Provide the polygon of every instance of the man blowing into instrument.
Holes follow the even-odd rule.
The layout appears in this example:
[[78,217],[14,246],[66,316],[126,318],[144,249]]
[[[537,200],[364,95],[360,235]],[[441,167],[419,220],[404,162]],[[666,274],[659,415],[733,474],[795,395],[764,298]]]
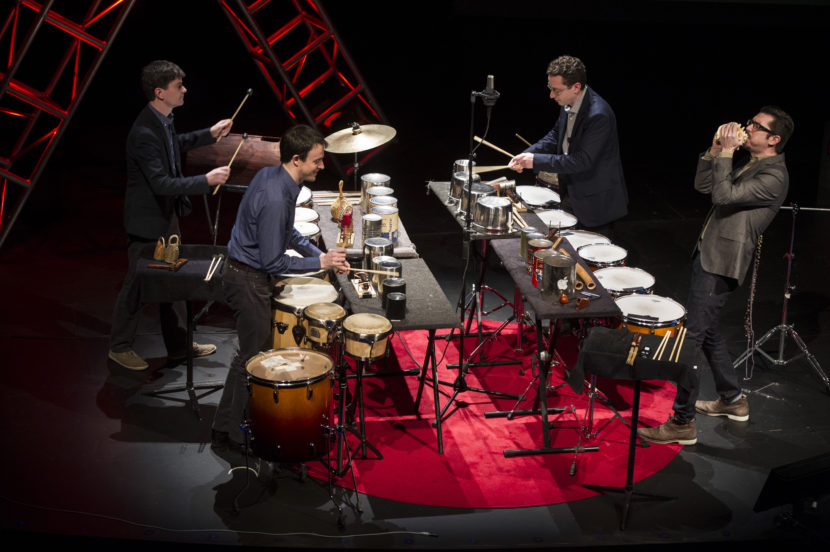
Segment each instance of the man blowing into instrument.
[[595,231],[608,234],[611,230],[610,223],[626,215],[628,199],[620,156],[616,120],[614,113],[609,104],[586,84],[586,70],[582,61],[572,56],[560,56],[550,63],[547,70],[548,87],[551,98],[561,106],[559,117],[555,126],[546,136],[510,161],[509,168],[519,172],[525,169],[558,173],[562,203],[569,203],[580,224]]
[[[349,270],[344,249],[335,249],[324,253],[293,228],[297,197],[304,182],[313,182],[324,167],[323,161],[326,142],[320,133],[307,125],[297,125],[288,130],[279,142],[281,165],[263,168],[255,176],[242,198],[228,246],[228,264],[224,272],[223,283],[225,296],[234,313],[238,338],[238,350],[231,364],[213,423],[212,447],[220,450],[229,446],[240,450],[245,442],[241,427],[248,402],[246,363],[258,353],[273,348],[271,303],[274,285],[273,275],[295,272],[300,273],[332,268],[341,272]],[[285,254],[287,249],[294,249],[304,257],[297,257]]]
[[[767,106],[747,122],[745,133],[736,122],[720,126],[709,148],[699,159],[694,184],[696,190],[710,195],[713,204],[694,249],[692,272],[685,326],[696,347],[696,364],[700,365],[704,354],[712,371],[718,398],[713,401],[698,401],[700,377],[697,365],[693,367],[688,384],[679,384],[674,404],[674,415],[662,425],[651,428],[639,428],[638,433],[644,439],[659,444],[674,443],[689,445],[697,443],[695,415],[723,416],[736,421],[747,421],[750,417],[748,403],[719,327],[720,313],[729,296],[743,281],[761,235],[775,217],[787,194],[789,180],[783,150],[794,129],[792,118],[777,106]],[[749,162],[733,169],[733,154],[740,146],[750,154]]]
[[[145,370],[149,364],[132,349],[138,325],[141,306],[135,271],[137,262],[145,245],[179,232],[179,217],[191,213],[191,204],[188,195],[206,194],[210,188],[226,182],[230,170],[228,166],[218,167],[203,175],[183,177],[181,166],[181,155],[190,149],[212,143],[230,131],[233,122],[229,119],[221,120],[209,128],[178,135],[173,124],[173,109],[183,105],[186,88],[183,83],[185,75],[181,68],[171,61],[157,60],[144,67],[141,74],[141,85],[148,102],[135,121],[129,132],[126,149],[127,167],[127,182],[125,196],[125,225],[128,236],[128,271],[116,301],[112,321],[108,357],[129,370]],[[186,309],[183,301],[164,303],[159,306],[162,334],[170,362],[186,359],[188,347],[192,346],[194,356],[206,356],[216,351],[215,345],[188,344],[186,338]]]

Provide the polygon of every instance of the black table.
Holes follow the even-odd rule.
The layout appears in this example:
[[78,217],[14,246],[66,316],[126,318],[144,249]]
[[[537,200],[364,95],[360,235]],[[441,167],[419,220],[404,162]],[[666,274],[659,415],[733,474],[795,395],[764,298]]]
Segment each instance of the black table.
[[[438,448],[439,453],[443,455],[443,442],[441,420],[442,416],[438,390],[437,361],[435,353],[435,336],[438,329],[456,329],[462,326],[445,294],[422,258],[407,258],[416,249],[406,237],[395,250],[395,255],[401,262],[402,277],[406,283],[406,316],[400,320],[391,320],[393,331],[418,330],[427,330],[429,337],[426,355],[419,377],[420,382],[415,405],[418,410],[426,377],[427,370],[431,370],[435,405]],[[352,313],[369,313],[385,316],[385,312],[381,305],[380,289],[374,298],[360,298],[350,280],[351,274],[338,274],[336,279]],[[321,218],[319,224],[324,244],[335,244],[339,230],[336,223],[332,222],[328,206],[315,207]],[[403,229],[403,223],[399,220],[399,229]],[[356,244],[361,244],[357,237],[356,233]],[[357,213],[360,206],[355,206]]]
[[[206,383],[196,386],[193,380],[193,364],[192,347],[195,322],[192,312],[192,301],[224,302],[221,276],[227,256],[227,248],[207,245],[182,245],[180,249],[180,258],[185,258],[189,261],[175,272],[169,270],[147,267],[152,264],[165,264],[152,258],[153,248],[148,247],[136,267],[140,291],[141,302],[145,304],[185,301],[186,305],[188,350],[187,357],[187,380],[184,386],[165,387],[148,394],[155,395],[186,391],[192,408],[197,417],[201,420],[198,399],[222,388],[222,383]],[[222,263],[209,281],[205,281],[213,256],[223,254]],[[209,391],[197,396],[196,389],[205,389]]]
[[[637,434],[641,385],[642,380],[667,380],[687,384],[692,376],[692,367],[694,363],[694,344],[692,340],[681,339],[682,345],[678,345],[677,360],[673,362],[667,360],[677,343],[677,337],[672,337],[667,339],[661,360],[654,360],[654,356],[663,337],[658,335],[633,334],[625,328],[614,330],[602,327],[593,327],[583,341],[577,362],[567,381],[574,390],[581,389],[584,374],[589,373],[612,379],[634,380],[634,395],[631,418],[625,487],[617,487],[583,485],[587,488],[601,492],[624,492],[624,498],[620,529],[625,530],[631,500],[634,495],[650,499],[667,500],[675,497],[635,493],[633,479]],[[640,353],[631,366],[626,362],[634,335],[641,335]],[[641,353],[646,346],[651,350],[648,357]]]

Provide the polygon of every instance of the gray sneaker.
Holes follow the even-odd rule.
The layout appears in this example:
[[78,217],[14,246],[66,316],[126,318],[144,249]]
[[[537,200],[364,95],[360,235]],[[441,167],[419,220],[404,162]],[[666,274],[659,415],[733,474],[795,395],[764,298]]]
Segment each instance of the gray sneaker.
[[150,365],[136,353],[132,349],[124,352],[115,352],[110,350],[107,357],[126,369],[137,371],[146,370]]
[[684,424],[675,423],[673,416],[669,420],[662,425],[650,428],[639,428],[637,431],[638,435],[644,440],[658,444],[668,444],[675,443],[683,445],[694,445],[697,441],[696,425],[694,420]]
[[695,406],[697,412],[703,414],[710,416],[725,416],[734,421],[747,421],[749,417],[748,401],[746,395],[742,395],[740,399],[731,403],[727,403],[720,397],[714,401],[696,401]]

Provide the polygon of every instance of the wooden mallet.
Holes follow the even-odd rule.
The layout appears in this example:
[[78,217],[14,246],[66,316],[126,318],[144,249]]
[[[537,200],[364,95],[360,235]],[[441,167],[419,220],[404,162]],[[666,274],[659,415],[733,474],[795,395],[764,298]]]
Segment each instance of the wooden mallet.
[[[238,107],[234,113],[231,118],[231,121],[233,121],[250,95],[252,94],[252,90],[253,89],[249,88],[246,93],[246,94]],[[219,142],[222,138],[221,134],[216,140],[216,142]]]
[[[230,167],[241,148],[247,139],[248,136],[247,133],[243,133],[242,138],[233,155],[231,159],[228,164],[228,168],[230,169]],[[213,190],[212,195],[216,195],[218,191],[222,184],[218,184]]]

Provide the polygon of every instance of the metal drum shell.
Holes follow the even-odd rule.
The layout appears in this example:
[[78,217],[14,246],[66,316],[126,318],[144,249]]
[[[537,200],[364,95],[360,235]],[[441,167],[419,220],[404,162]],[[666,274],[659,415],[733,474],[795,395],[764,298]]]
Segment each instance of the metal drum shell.
[[391,189],[391,177],[388,175],[380,173],[368,173],[361,176],[361,206],[363,213],[368,212],[368,206],[369,196],[367,192],[368,189],[375,186],[384,186]]
[[363,252],[363,269],[372,269],[372,258],[379,256],[393,256],[394,250],[394,243],[387,238],[378,236],[378,237],[369,238],[364,241]]
[[473,222],[488,232],[495,232],[499,233],[508,231],[512,220],[512,203],[509,198],[503,197],[485,196],[478,199],[475,206]]
[[[458,171],[453,174],[450,186],[448,200],[452,202],[456,202],[460,201],[462,193],[466,187],[469,180],[469,173],[466,171]],[[481,175],[473,173],[472,180],[474,184],[481,184]]]
[[480,197],[494,196],[496,192],[494,186],[474,182],[471,187],[466,185],[463,190],[458,211],[458,215],[466,215],[468,198],[474,206]]

